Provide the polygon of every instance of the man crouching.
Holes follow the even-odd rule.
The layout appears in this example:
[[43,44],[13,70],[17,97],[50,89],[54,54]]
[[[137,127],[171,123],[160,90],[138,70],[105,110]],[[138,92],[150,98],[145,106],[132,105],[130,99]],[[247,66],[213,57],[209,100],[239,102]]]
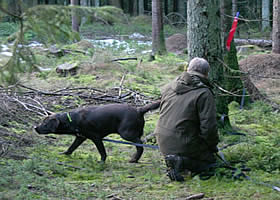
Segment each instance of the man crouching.
[[197,173],[203,172],[216,162],[215,154],[217,151],[217,145],[219,141],[219,138],[217,130],[216,111],[214,96],[211,85],[208,79],[208,75],[210,67],[208,62],[202,58],[193,58],[190,63],[187,71],[184,72],[172,82],[165,86],[162,92],[162,95],[160,107],[160,115],[155,132],[157,136],[157,140],[160,148],[161,153],[165,156],[165,161],[168,168],[168,175],[171,180],[184,181],[184,179],[180,172],[186,169],[192,172]]

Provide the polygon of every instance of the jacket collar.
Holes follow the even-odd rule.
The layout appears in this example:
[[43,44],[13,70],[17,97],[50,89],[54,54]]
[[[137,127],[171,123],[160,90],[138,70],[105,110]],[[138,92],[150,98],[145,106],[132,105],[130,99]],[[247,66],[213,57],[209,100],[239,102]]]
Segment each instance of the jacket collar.
[[179,94],[183,94],[191,90],[197,89],[200,88],[209,88],[212,93],[213,93],[212,89],[213,87],[210,83],[208,79],[204,76],[204,77],[199,76],[195,74],[191,74],[187,72],[184,72],[173,82],[172,87],[178,95]]

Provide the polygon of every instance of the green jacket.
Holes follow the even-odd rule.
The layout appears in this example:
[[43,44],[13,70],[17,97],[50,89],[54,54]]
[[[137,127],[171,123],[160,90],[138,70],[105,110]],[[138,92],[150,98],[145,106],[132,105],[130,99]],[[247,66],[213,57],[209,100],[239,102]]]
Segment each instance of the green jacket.
[[183,156],[187,156],[199,160],[207,160],[210,154],[212,154],[211,149],[215,148],[219,141],[219,137],[217,132],[216,109],[214,97],[209,81],[198,76],[184,72],[178,78],[163,88],[160,109],[160,116],[155,130],[160,150],[163,155],[173,154]]

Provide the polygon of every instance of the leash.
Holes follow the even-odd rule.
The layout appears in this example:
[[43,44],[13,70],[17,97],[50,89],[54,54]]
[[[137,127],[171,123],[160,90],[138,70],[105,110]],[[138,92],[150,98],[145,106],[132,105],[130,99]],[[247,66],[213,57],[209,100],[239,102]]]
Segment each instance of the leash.
[[[244,173],[245,172],[251,171],[251,169],[244,166],[240,167],[242,168],[237,168],[230,165],[226,160],[223,153],[222,152],[220,148],[218,153],[215,153],[218,158],[224,163],[224,165],[220,167],[226,168],[232,170],[232,175],[234,179],[239,179],[242,177],[256,184],[261,185],[272,188],[274,190],[280,192],[280,187],[267,183],[266,183],[253,179]],[[144,147],[155,149],[159,149],[159,147],[154,145],[143,144],[128,142],[116,140],[109,139],[107,138],[103,138],[103,141],[111,142],[115,143],[126,144],[135,146]],[[210,176],[206,178],[210,178]],[[240,173],[237,173],[238,172]]]
[[144,147],[155,149],[159,149],[159,147],[154,145],[143,144],[128,142],[116,140],[109,139],[107,138],[103,138],[103,141],[113,142],[114,143],[126,144],[135,146]]
[[[222,167],[227,168],[231,170],[232,170],[232,174],[234,179],[240,179],[240,177],[242,177],[258,185],[261,185],[272,188],[274,190],[280,192],[280,187],[267,183],[253,179],[244,173],[245,172],[251,171],[251,169],[250,168],[246,168],[244,165],[239,169],[235,167],[233,167],[228,163],[224,157],[223,153],[220,150],[216,155],[225,165],[220,167]],[[240,171],[239,172],[239,173],[236,172]]]
[[[116,143],[122,144],[126,144],[135,146],[144,147],[155,149],[159,149],[159,147],[155,145],[142,144],[130,142],[127,142],[118,140],[114,140],[106,138],[101,139],[104,141]],[[231,144],[225,145],[225,146],[219,149],[219,153],[220,151],[220,150],[224,149],[230,146],[232,146],[236,144],[239,144],[237,143],[233,143]]]

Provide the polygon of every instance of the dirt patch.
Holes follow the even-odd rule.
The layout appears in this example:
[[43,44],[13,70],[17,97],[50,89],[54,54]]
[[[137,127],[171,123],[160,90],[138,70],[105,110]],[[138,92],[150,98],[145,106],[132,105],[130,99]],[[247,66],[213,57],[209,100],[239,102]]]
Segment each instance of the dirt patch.
[[167,51],[172,52],[178,54],[182,54],[186,52],[187,46],[187,37],[185,35],[181,34],[175,34],[166,39],[166,45]]
[[[79,72],[82,74],[91,74],[95,75],[98,73],[96,72],[102,70],[111,71],[117,70],[121,71],[122,70],[121,65],[115,62],[110,62],[112,63],[82,63],[79,69]],[[112,79],[112,76],[111,77]]]
[[270,99],[275,101],[279,103],[280,89],[280,54],[261,54],[257,55],[251,55],[244,59],[239,62],[240,68],[243,72],[245,72],[249,73],[249,75],[250,79],[255,86],[263,93],[267,95]]

